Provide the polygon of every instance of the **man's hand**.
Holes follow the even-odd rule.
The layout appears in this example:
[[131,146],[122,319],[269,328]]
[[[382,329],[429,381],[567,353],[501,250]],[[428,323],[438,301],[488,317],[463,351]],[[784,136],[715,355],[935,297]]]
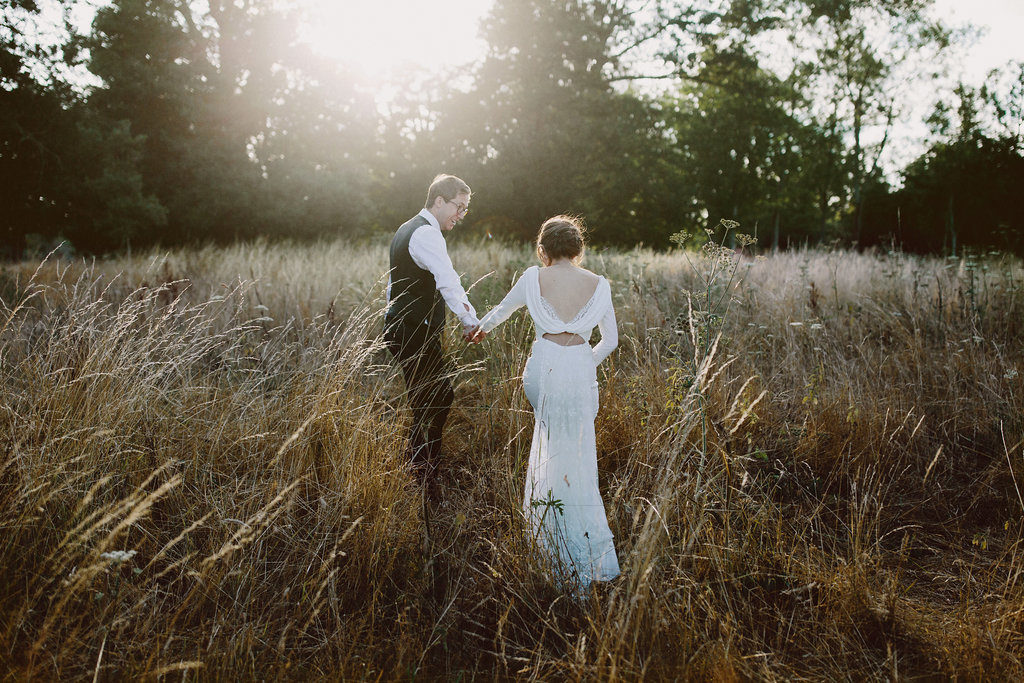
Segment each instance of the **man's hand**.
[[[468,343],[475,343],[474,338],[479,328],[479,324],[471,325],[463,324],[463,331],[462,340]],[[464,307],[467,313],[469,313],[470,309],[469,305],[464,303]]]

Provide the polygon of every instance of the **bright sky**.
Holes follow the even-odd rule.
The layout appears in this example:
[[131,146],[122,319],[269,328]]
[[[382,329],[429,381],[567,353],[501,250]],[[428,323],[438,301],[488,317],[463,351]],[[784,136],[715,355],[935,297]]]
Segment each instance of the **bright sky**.
[[948,24],[959,25],[969,22],[982,29],[984,33],[974,47],[966,51],[961,62],[964,80],[970,83],[979,84],[990,69],[1004,66],[1011,60],[1024,61],[1024,42],[1021,38],[1024,33],[1024,0],[934,0],[940,16],[945,18]]
[[384,76],[407,67],[435,65],[442,68],[469,63],[483,56],[487,46],[478,34],[479,23],[492,4],[490,0],[374,0],[367,2],[340,2],[336,0],[305,0],[319,18],[309,30],[308,39],[319,51],[349,64],[366,78]]
[[[373,0],[358,2],[339,0],[302,0],[319,18],[309,30],[309,39],[321,52],[347,62],[366,78],[385,78],[390,74],[413,65],[435,64],[442,69],[462,65],[482,57],[487,46],[479,36],[479,23],[493,4],[492,0]],[[936,12],[949,23],[957,27],[969,22],[983,30],[977,44],[953,62],[968,83],[979,84],[989,70],[1004,66],[1011,60],[1024,60],[1024,0],[935,0]],[[104,0],[92,0],[77,5],[74,20],[86,31],[96,7]],[[41,3],[51,20],[59,18],[56,0],[45,0]]]
[[[305,0],[318,9],[321,19],[311,30],[310,39],[321,51],[350,63],[365,76],[381,76],[413,64],[436,64],[441,68],[468,63],[482,56],[487,47],[478,34],[479,23],[493,4],[491,0],[378,0],[364,3],[340,2],[336,0]],[[970,22],[983,31],[975,46],[954,62],[954,69],[961,69],[966,82],[979,84],[989,70],[1004,66],[1011,60],[1024,60],[1024,0],[935,0],[936,12],[949,23],[957,27]]]

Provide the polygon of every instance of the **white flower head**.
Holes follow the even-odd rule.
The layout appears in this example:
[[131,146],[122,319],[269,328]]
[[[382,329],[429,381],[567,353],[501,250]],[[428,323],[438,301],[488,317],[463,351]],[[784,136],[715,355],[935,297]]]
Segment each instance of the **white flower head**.
[[134,550],[125,551],[121,550],[105,552],[99,556],[104,559],[107,559],[116,564],[120,564],[124,562],[129,561],[138,553]]
[[803,322],[795,321],[797,322],[790,322],[789,325],[794,327],[798,327],[803,326]]

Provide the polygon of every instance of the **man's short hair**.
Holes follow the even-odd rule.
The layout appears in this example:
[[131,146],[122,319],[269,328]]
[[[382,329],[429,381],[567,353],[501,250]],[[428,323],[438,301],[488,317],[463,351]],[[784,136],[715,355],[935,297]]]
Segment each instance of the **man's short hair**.
[[428,190],[425,207],[429,209],[434,203],[437,197],[441,197],[447,201],[454,200],[457,195],[462,194],[471,195],[470,187],[462,180],[455,176],[447,174],[439,174],[433,180]]

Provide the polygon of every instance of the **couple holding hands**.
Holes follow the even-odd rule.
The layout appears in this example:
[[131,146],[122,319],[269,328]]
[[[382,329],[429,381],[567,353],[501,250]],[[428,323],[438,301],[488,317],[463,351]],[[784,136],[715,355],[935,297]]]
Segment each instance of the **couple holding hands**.
[[[453,175],[438,175],[430,185],[424,209],[397,229],[390,247],[390,263],[384,331],[385,342],[403,374],[413,415],[412,429],[406,454],[418,479],[430,492],[440,460],[441,434],[454,397],[451,379],[454,369],[441,350],[446,307],[454,312],[463,325],[463,339],[476,344],[520,307],[527,306],[537,334],[522,376],[525,393],[534,410],[535,422],[526,477],[523,512],[534,539],[550,563],[556,582],[582,590],[594,581],[608,581],[619,574],[619,566],[598,485],[594,421],[599,407],[596,368],[617,345],[618,337],[608,280],[580,267],[584,246],[582,227],[574,217],[556,216],[542,223],[537,239],[537,255],[542,265],[528,268],[498,305],[479,320],[448,255],[443,232],[452,230],[467,213],[472,192],[466,183]],[[595,326],[600,330],[600,342],[592,348],[588,343]]]

